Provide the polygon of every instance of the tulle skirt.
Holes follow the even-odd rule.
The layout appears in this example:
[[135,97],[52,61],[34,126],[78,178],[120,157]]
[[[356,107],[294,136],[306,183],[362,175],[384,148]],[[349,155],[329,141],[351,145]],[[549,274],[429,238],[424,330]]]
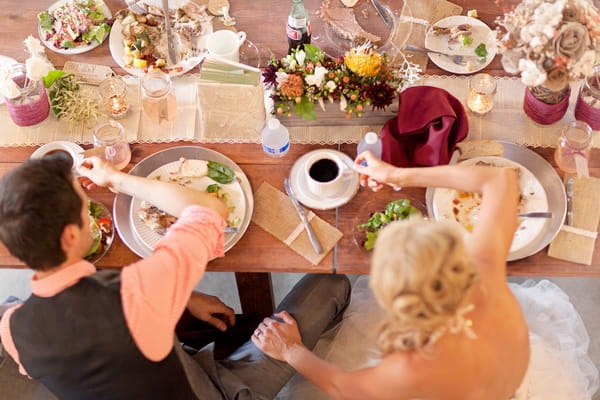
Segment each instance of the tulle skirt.
[[[515,397],[516,400],[589,400],[599,387],[598,370],[587,354],[589,343],[589,337],[582,320],[564,292],[552,282],[545,280],[537,282],[529,280],[521,284],[509,284],[523,310],[530,330],[531,352],[530,364],[525,378]],[[380,355],[374,345],[378,323],[382,320],[383,312],[378,306],[368,285],[368,276],[360,276],[353,286],[352,298],[343,320],[336,331],[328,332],[317,345],[315,352],[327,360],[346,370],[352,370],[379,363]],[[277,395],[277,400],[326,400],[330,398],[298,374]]]

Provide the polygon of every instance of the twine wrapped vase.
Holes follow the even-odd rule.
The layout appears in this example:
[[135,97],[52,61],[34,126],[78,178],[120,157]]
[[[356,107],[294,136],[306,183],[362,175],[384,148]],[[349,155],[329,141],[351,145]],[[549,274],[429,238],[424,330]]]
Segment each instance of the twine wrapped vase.
[[595,130],[600,130],[600,65],[596,65],[593,70],[593,75],[586,77],[583,83],[576,103],[575,112],[575,116],[576,120],[584,121],[590,125]]
[[571,89],[568,85],[563,89],[558,91],[554,91],[543,86],[539,86],[526,88],[523,106],[525,113],[535,122],[542,125],[550,125],[560,120],[565,114],[568,108]]

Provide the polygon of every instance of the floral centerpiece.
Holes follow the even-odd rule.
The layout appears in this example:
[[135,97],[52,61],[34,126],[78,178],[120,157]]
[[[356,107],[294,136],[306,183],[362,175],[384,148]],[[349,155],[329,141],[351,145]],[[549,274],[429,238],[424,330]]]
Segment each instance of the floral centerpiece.
[[591,0],[524,0],[513,9],[498,19],[499,50],[502,54],[502,66],[509,73],[520,74],[522,82],[528,87],[531,95],[547,104],[556,104],[565,100],[564,111],[568,105],[569,82],[592,74],[594,65],[600,52],[600,14]]
[[315,45],[305,45],[303,49],[297,48],[289,55],[279,60],[272,59],[263,73],[263,78],[266,88],[271,90],[271,97],[274,102],[273,111],[279,114],[291,116],[293,111],[303,119],[316,120],[315,103],[325,110],[325,102],[339,102],[340,109],[349,118],[355,115],[359,117],[367,111],[367,107],[383,110],[393,103],[400,91],[419,77],[420,68],[407,60],[399,67],[390,65],[387,55],[375,52],[369,43],[349,50],[343,57],[335,58],[329,57]]

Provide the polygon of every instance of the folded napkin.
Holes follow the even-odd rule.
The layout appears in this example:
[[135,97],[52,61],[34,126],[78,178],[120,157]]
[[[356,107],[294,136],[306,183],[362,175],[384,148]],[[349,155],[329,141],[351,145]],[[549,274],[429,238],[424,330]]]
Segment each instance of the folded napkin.
[[458,142],[466,138],[468,131],[468,124],[467,115],[463,106],[459,100],[443,89],[429,86],[416,86],[404,90],[401,94],[398,115],[387,122],[382,129],[382,156],[383,160],[399,167],[432,166],[447,164]]
[[597,207],[600,202],[600,178],[589,177],[587,178],[574,178],[572,197],[572,224],[568,225],[564,224],[554,239],[550,244],[548,251],[548,255],[552,257],[583,264],[591,265],[597,237],[598,225],[600,218],[600,208]]
[[322,254],[316,254],[304,229],[290,199],[283,193],[265,181],[254,194],[255,207],[252,219],[259,226],[289,246],[295,251],[304,257],[314,265],[318,265],[343,235],[340,231],[313,213],[308,211],[309,221],[324,250]]

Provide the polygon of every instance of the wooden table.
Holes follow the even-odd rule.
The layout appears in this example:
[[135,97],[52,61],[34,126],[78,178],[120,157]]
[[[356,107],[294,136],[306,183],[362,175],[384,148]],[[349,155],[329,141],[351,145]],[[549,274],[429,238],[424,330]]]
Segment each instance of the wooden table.
[[[316,211],[318,215],[344,232],[344,236],[333,251],[316,267],[252,222],[242,239],[223,258],[209,262],[208,271],[235,271],[244,311],[267,313],[272,306],[271,290],[268,272],[369,273],[368,260],[354,242],[352,233],[357,211],[373,195],[362,188],[354,199],[336,210]],[[289,2],[259,0],[253,1],[231,0],[231,13],[236,19],[238,29],[246,31],[249,39],[259,47],[263,58],[271,53],[281,58],[288,49],[284,31],[286,17],[290,6]],[[324,146],[292,144],[290,153],[282,159],[272,159],[265,156],[258,144],[201,144],[231,158],[245,171],[254,190],[265,180],[283,191],[282,182],[296,159],[306,152]],[[0,41],[0,54],[10,56],[22,62],[27,57],[21,42],[30,34],[37,36],[36,14],[52,3],[52,0],[4,0],[0,12],[0,23],[3,27],[5,40]],[[591,267],[549,258],[544,250],[535,255],[509,264],[508,273],[512,275],[547,276],[600,276],[600,252],[596,250]],[[109,52],[107,42],[90,52],[67,57],[47,50],[50,59],[58,68],[68,60],[107,65],[119,70]],[[103,268],[119,268],[139,259],[117,237],[109,252],[97,265]],[[0,148],[0,176],[28,158],[35,147]],[[492,27],[496,16],[502,12],[494,2],[483,0],[455,0],[466,9],[477,9],[482,20]],[[177,143],[132,144],[133,157],[131,166],[152,153],[170,147],[198,143],[176,142]],[[22,268],[23,264],[8,254],[5,248],[0,246],[0,268]],[[90,196],[110,207],[115,196],[104,188],[91,191]],[[306,7],[311,10],[312,24],[317,25],[321,22],[316,14],[319,0],[305,0]],[[496,75],[505,75],[498,56],[484,71]],[[600,151],[594,149],[591,168],[592,175],[600,176]],[[355,144],[330,145],[353,157],[356,150]],[[117,0],[105,0],[113,12],[124,7],[124,2]],[[536,149],[536,151],[554,165],[551,149]],[[427,74],[446,74],[430,62]],[[416,189],[415,193],[423,195],[424,190]]]

